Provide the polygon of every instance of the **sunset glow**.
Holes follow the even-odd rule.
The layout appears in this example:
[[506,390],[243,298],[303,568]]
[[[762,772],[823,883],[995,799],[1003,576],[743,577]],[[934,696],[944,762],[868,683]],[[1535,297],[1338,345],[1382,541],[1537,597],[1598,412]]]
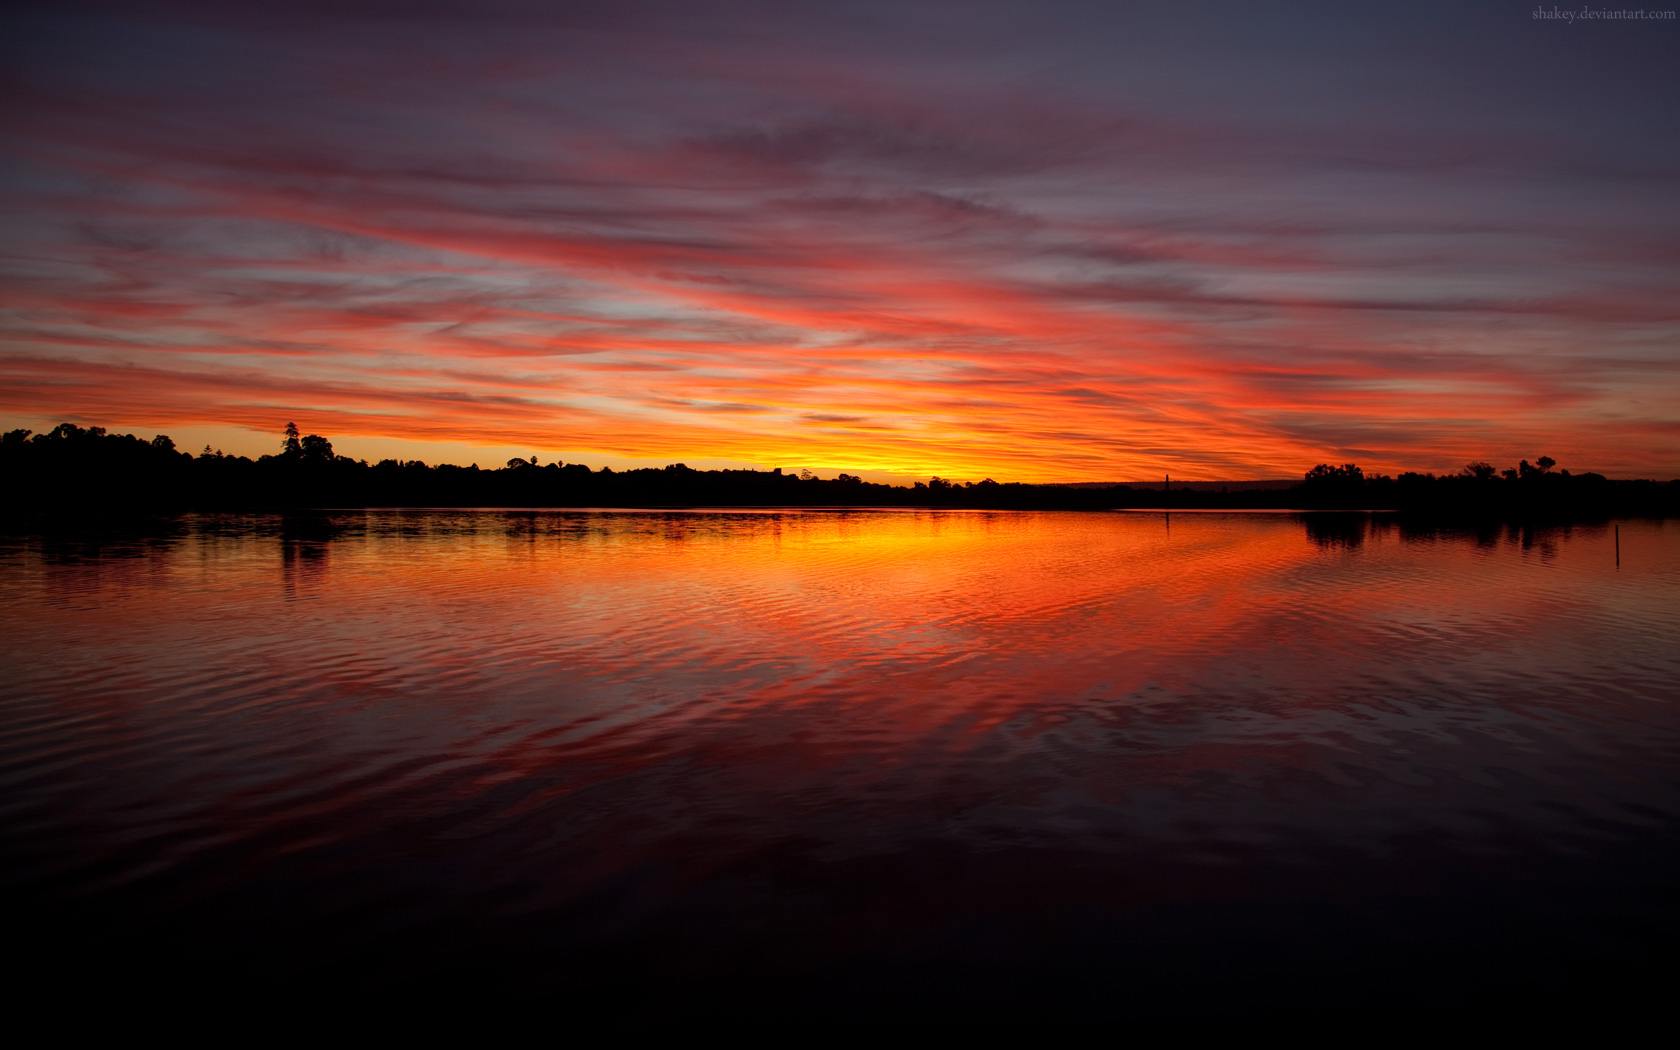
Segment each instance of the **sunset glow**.
[[1263,6],[1147,11],[1109,4],[1049,5],[1030,15],[991,6],[438,4],[393,20],[373,10],[321,20],[290,4],[236,13],[211,4],[64,6],[6,15],[6,106],[0,110],[0,422],[42,430],[67,419],[253,455],[273,451],[288,418],[354,456],[497,462],[511,454],[619,466],[674,462],[1020,481],[1293,477],[1315,462],[1356,460],[1373,470],[1443,470],[1546,453],[1581,471],[1680,475],[1680,148],[1672,129],[1674,30],[1548,25],[1513,7],[1479,14],[1401,4],[1355,26],[1328,7],[1284,21]]

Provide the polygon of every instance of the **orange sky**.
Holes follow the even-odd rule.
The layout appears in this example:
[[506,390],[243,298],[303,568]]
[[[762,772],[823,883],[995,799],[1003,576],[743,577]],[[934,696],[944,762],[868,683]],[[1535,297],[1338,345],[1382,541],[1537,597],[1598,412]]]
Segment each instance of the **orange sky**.
[[1650,36],[1543,37],[1466,15],[1453,34],[1302,22],[1289,33],[1237,23],[1192,31],[1165,17],[1108,24],[1102,5],[1058,7],[1064,18],[1005,19],[988,5],[909,16],[865,3],[851,13],[796,6],[704,19],[679,5],[631,14],[513,9],[494,19],[442,6],[407,20],[238,15],[184,5],[129,18],[116,8],[22,17],[12,27],[15,102],[1,115],[0,424],[44,429],[64,419],[250,454],[272,451],[288,418],[352,455],[496,464],[512,455],[620,466],[674,462],[1026,481],[1293,476],[1326,459],[1392,472],[1551,455],[1566,467],[1617,474],[1680,475],[1679,156],[1656,107],[1606,107],[1580,90],[1613,65],[1625,90],[1669,90]]

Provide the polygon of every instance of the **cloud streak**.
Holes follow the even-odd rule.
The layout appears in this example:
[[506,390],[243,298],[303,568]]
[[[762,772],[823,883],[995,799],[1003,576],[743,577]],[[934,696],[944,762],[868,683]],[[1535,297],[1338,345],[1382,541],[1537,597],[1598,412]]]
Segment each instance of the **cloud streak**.
[[[19,420],[227,428],[228,447],[266,448],[277,422],[292,417],[354,451],[357,437],[524,448],[596,462],[721,462],[1033,480],[1287,475],[1324,459],[1358,458],[1374,469],[1452,469],[1469,458],[1553,455],[1568,464],[1615,473],[1680,474],[1679,208],[1669,187],[1680,153],[1654,107],[1581,120],[1578,81],[1612,58],[1633,89],[1670,90],[1650,39],[1594,40],[1565,55],[1525,23],[1463,26],[1485,49],[1404,34],[1401,45],[1434,58],[1438,75],[1407,74],[1361,33],[1307,25],[1274,69],[1256,69],[1242,42],[1251,6],[1193,42],[1161,12],[1147,12],[1105,53],[1090,40],[1113,27],[1106,9],[1066,4],[1016,27],[1008,5],[918,10],[735,7],[703,18],[684,7],[571,11],[512,5],[478,16],[442,3],[403,20],[355,10],[256,15],[181,4],[28,11],[12,16],[11,106],[0,114],[0,142],[12,162],[0,180],[0,409]],[[1440,106],[1475,61],[1495,63],[1511,83]]]

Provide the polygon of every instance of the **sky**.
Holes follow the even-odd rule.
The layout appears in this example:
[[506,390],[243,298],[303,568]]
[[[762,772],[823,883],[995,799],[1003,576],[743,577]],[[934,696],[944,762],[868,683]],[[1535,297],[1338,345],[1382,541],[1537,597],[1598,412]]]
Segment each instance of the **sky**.
[[1562,466],[1620,476],[1680,476],[1680,20],[1542,20],[1531,4],[871,3],[152,3],[11,5],[0,34],[0,426],[46,429],[63,420],[251,455],[276,450],[287,419],[357,457],[499,464],[512,454],[600,465],[776,466],[885,479],[1110,480],[1290,477],[1324,460],[1391,472],[1552,455]]

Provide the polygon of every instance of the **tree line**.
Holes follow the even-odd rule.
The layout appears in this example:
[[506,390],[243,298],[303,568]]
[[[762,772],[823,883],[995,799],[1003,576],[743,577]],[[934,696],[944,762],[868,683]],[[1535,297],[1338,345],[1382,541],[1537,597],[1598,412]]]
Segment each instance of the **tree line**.
[[1631,513],[1666,514],[1680,511],[1680,482],[1612,480],[1599,473],[1573,473],[1545,455],[1503,470],[1477,461],[1452,474],[1367,475],[1357,464],[1320,464],[1306,471],[1299,485],[1271,490],[1000,483],[990,480],[959,483],[936,477],[909,485],[876,484],[846,473],[827,480],[810,473],[737,469],[697,470],[682,464],[627,470],[516,458],[494,470],[389,458],[373,463],[336,454],[330,440],[286,424],[277,452],[254,459],[204,447],[197,455],[181,451],[167,435],[143,438],[64,423],[43,434],[14,429],[0,437],[0,477],[13,513],[232,510],[378,506],[659,507],[704,506],[836,506],[1108,509],[1119,508],[1209,509],[1230,508],[1394,509],[1444,514],[1584,517]]

